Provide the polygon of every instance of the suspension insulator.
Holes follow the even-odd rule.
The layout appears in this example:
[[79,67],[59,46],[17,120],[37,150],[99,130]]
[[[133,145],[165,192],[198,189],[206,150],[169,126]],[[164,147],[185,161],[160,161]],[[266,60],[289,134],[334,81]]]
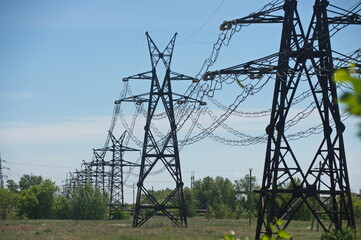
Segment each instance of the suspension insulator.
[[232,27],[232,22],[226,21],[224,21],[220,26],[220,30],[222,31],[226,30],[230,30]]
[[210,80],[214,80],[215,76],[215,73],[213,72],[206,72],[203,76],[203,80],[206,81]]
[[240,88],[245,88],[245,85],[238,79],[236,79],[237,86],[238,84]]

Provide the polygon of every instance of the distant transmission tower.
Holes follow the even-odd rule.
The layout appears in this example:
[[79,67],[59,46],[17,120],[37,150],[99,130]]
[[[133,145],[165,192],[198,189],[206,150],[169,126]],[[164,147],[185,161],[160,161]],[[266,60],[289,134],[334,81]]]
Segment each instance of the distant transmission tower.
[[97,170],[96,177],[96,181],[98,184],[98,174],[100,173],[102,178],[101,182],[103,185],[102,187],[104,188],[104,166],[106,165],[110,167],[110,187],[109,192],[110,198],[110,202],[109,206],[110,208],[109,212],[110,216],[116,210],[120,209],[124,207],[124,167],[136,167],[140,165],[124,160],[124,152],[133,151],[139,151],[139,150],[132,148],[124,146],[123,143],[126,135],[126,131],[117,139],[113,134],[113,133],[109,131],[110,138],[112,145],[101,149],[96,150],[93,152],[100,151],[108,151],[112,153],[112,158],[109,162],[99,161],[97,162],[98,166],[95,167],[98,169],[99,167],[103,170],[99,171]]
[[2,161],[3,161],[1,157],[1,152],[0,155],[0,187],[4,189],[5,185],[4,187],[4,176],[2,170],[3,169],[2,165]]
[[[161,213],[168,217],[172,222],[178,226],[187,226],[183,188],[184,184],[182,180],[177,135],[177,129],[174,111],[174,101],[179,103],[192,102],[197,102],[204,104],[192,98],[173,93],[171,85],[171,81],[178,80],[194,80],[194,78],[171,71],[170,68],[176,36],[175,34],[162,53],[157,47],[148,34],[146,33],[151,61],[152,67],[151,71],[131,76],[123,79],[124,82],[130,79],[136,79],[151,80],[150,92],[121,99],[116,101],[116,105],[122,102],[134,102],[138,105],[148,101],[148,107],[146,119],[145,130],[139,178],[137,185],[137,193],[133,223],[133,227],[139,227],[157,213]],[[145,186],[147,178],[157,164],[163,165],[171,176],[175,183],[174,188],[166,198],[161,200],[152,195],[152,190]],[[171,130],[161,139],[157,139],[157,134],[151,126],[156,110],[160,108],[165,111],[168,126]],[[163,63],[165,70],[164,80],[160,81],[157,75],[157,68],[159,63]]]
[[[343,134],[345,127],[340,118],[339,108],[335,100],[337,96],[335,83],[331,79],[334,70],[330,37],[340,29],[350,24],[361,24],[361,17],[353,11],[360,7],[360,2],[348,11],[332,5],[326,0],[315,0],[312,19],[307,31],[303,29],[297,9],[297,0],[285,0],[283,6],[275,6],[247,17],[225,22],[221,25],[221,29],[228,29],[233,25],[243,25],[253,23],[279,23],[283,25],[280,48],[278,55],[278,64],[274,66],[266,66],[259,63],[275,55],[207,74],[233,74],[237,75],[246,74],[276,74],[270,123],[266,129],[268,139],[262,184],[260,191],[260,203],[256,234],[255,240],[260,239],[262,234],[272,235],[272,228],[286,228],[293,219],[300,208],[306,204],[325,232],[332,228],[339,229],[347,226],[355,229],[355,223],[352,205],[349,180],[346,162]],[[311,90],[313,98],[323,129],[323,137],[319,143],[315,142],[319,146],[307,171],[303,171],[285,132],[285,124],[291,109],[292,104],[301,80]],[[337,15],[333,17],[328,16],[328,7],[332,7],[332,13]],[[278,227],[277,220],[282,220],[285,224]],[[283,188],[285,183],[289,184],[290,188]],[[283,10],[283,15],[277,14]],[[317,166],[321,161],[321,167]]]

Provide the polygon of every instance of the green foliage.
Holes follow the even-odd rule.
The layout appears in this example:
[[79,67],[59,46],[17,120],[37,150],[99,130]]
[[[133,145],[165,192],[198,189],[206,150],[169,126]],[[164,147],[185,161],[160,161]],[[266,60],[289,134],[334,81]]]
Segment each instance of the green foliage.
[[223,203],[216,203],[218,204],[214,204],[213,211],[214,213],[211,215],[218,219],[222,219],[232,217],[233,215],[232,211],[228,206]]
[[353,209],[355,218],[361,218],[361,199],[357,197],[357,195],[353,193],[352,192],[352,197]]
[[7,219],[8,214],[9,214],[14,206],[14,194],[7,190],[0,187],[0,219],[3,220]]
[[[256,216],[257,214],[257,207],[255,206],[258,206],[259,198],[258,194],[254,194],[254,193],[250,194],[250,184],[251,184],[252,191],[260,188],[258,184],[257,185],[256,177],[252,175],[251,182],[250,182],[250,178],[249,174],[246,174],[245,177],[235,181],[235,189],[238,202],[239,202],[240,212],[243,216],[244,217],[248,217],[248,212],[252,211],[252,216]],[[250,206],[249,198],[251,198],[252,204],[252,209],[251,211]]]
[[93,220],[104,219],[107,212],[108,198],[102,194],[98,188],[93,188],[89,183],[84,186],[79,186],[65,196],[60,196],[56,203],[55,210],[57,218],[66,219],[74,219]]
[[[172,193],[172,189],[166,188],[167,189],[163,189],[155,191],[154,192],[152,189],[151,194],[158,202],[162,202]],[[178,199],[174,198],[171,198],[168,203],[171,205],[173,205],[177,204]]]
[[111,215],[111,219],[116,220],[126,220],[130,218],[130,213],[122,209],[118,209],[114,211],[113,211]]
[[195,181],[193,191],[194,196],[195,200],[198,204],[198,208],[204,209],[208,209],[211,211],[212,217],[221,218],[225,218],[234,217],[234,213],[237,207],[237,200],[235,191],[234,186],[229,180],[222,177],[217,177],[214,179],[210,177],[206,177],[202,180]]
[[53,181],[47,180],[41,180],[40,185],[32,185],[29,187],[22,190],[20,194],[19,204],[18,205],[19,215],[27,218],[34,219],[47,219],[53,217],[53,204],[56,198],[55,194],[58,188]]
[[19,187],[21,191],[27,189],[28,189],[33,186],[38,185],[42,185],[40,184],[44,181],[43,180],[41,176],[30,175],[24,174],[20,179],[19,183]]
[[[312,215],[311,211],[306,204],[302,201],[301,200],[301,205],[298,207],[297,203],[298,199],[293,199],[295,200],[291,203],[296,205],[298,209],[295,215],[294,217],[293,215],[293,220],[298,220],[307,221],[311,220]],[[293,196],[293,194],[290,194],[287,193],[283,194],[278,194],[277,199],[278,205],[283,207],[282,205],[286,204]],[[297,178],[293,180],[295,181],[294,182],[290,181],[285,183],[283,188],[286,189],[294,189],[300,186],[301,186],[301,180]],[[314,199],[308,199],[309,203],[313,202],[316,200]],[[289,217],[287,214],[284,219],[288,219]]]
[[[341,96],[340,101],[346,105],[348,111],[352,114],[356,116],[361,116],[361,79],[354,76],[356,72],[355,68],[356,68],[355,64],[351,64],[349,68],[347,69],[342,69],[335,71],[334,78],[334,80],[342,83],[343,82],[347,83],[351,85],[354,91],[345,93]],[[360,137],[361,135],[361,131],[360,129],[359,135]],[[360,124],[360,128],[361,128],[361,122]]]
[[323,240],[355,240],[359,239],[360,236],[358,236],[355,229],[347,228],[345,229],[337,229],[339,230],[334,229],[328,232],[326,232],[322,234],[320,239]]
[[14,180],[10,179],[8,179],[7,182],[7,188],[10,192],[15,193],[19,193],[19,186]]
[[223,239],[226,240],[236,240],[239,238],[236,238],[235,234],[232,230],[229,234],[224,235]]
[[186,215],[187,217],[191,217],[195,216],[195,210],[197,207],[197,202],[194,195],[192,190],[186,187],[185,189],[184,187],[184,197],[185,201]]
[[69,198],[63,195],[57,197],[54,203],[54,213],[56,218],[59,219],[70,219],[71,217],[71,207]]
[[275,235],[275,237],[268,235],[267,234],[263,236],[261,240],[279,240],[283,239],[288,240],[293,239],[291,235],[285,230],[281,230],[277,231],[276,228],[277,227],[281,226],[284,223],[280,220],[276,222],[276,226],[271,225],[269,227],[272,233],[272,235]]

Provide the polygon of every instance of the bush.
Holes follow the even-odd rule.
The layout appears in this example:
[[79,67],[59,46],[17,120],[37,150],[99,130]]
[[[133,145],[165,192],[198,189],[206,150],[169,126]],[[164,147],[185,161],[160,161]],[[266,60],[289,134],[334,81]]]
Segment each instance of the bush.
[[32,185],[28,188],[21,191],[19,201],[18,208],[19,212],[19,216],[26,218],[35,219],[48,219],[54,217],[53,206],[56,198],[55,194],[58,188],[53,181],[47,180],[42,180],[40,185]]
[[66,196],[59,196],[56,200],[54,205],[54,209],[55,215],[57,219],[71,219],[72,215],[71,216],[72,212],[70,201]]
[[113,211],[111,215],[111,219],[116,220],[126,220],[130,218],[130,213],[126,211],[121,209],[116,209],[118,210]]
[[224,204],[220,203],[221,204],[216,204],[213,209],[213,213],[215,218],[220,219],[228,218],[232,217],[232,212],[230,208]]
[[8,216],[14,204],[13,203],[13,198],[12,193],[7,190],[0,187],[0,219],[3,220],[7,219]]
[[70,214],[70,218],[80,220],[99,220],[104,219],[107,213],[108,206],[108,200],[107,196],[104,196],[98,188],[93,188],[89,183],[84,186],[78,186],[67,196],[69,200],[69,205],[63,205],[68,210],[69,206]]
[[355,229],[347,228],[345,229],[339,229],[337,230],[335,229],[328,232],[326,232],[322,234],[320,239],[323,240],[357,240],[358,238],[357,234]]

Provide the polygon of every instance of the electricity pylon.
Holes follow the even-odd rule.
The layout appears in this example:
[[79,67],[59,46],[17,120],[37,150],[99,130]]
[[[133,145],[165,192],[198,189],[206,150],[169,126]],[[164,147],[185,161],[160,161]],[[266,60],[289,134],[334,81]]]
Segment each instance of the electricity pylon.
[[[329,26],[343,27],[350,24],[361,24],[360,15],[334,6],[340,14],[333,17],[328,16],[329,1],[325,0],[315,0],[311,22],[307,30],[303,29],[297,7],[297,0],[285,0],[283,6],[277,6],[256,14],[252,14],[247,17],[225,22],[221,25],[221,29],[228,29],[235,24],[266,23],[279,23],[283,24],[280,48],[278,55],[278,62],[276,66],[267,66],[260,64],[274,55],[214,72],[207,73],[209,77],[213,74],[251,74],[260,76],[264,74],[276,74],[270,122],[266,129],[268,137],[263,177],[260,193],[260,203],[256,234],[255,240],[260,239],[262,234],[273,235],[272,228],[285,229],[302,206],[307,205],[325,232],[332,228],[340,229],[345,226],[355,228],[355,223],[350,190],[343,137],[345,127],[340,118],[339,108],[335,100],[337,96],[336,87],[331,78],[334,70]],[[311,90],[320,121],[323,127],[323,136],[320,142],[316,143],[318,148],[307,171],[303,170],[285,132],[285,124],[290,112],[292,103],[302,79],[307,83],[307,87]],[[285,222],[281,227],[276,223],[281,219]],[[283,188],[285,183],[289,185],[288,189]],[[321,161],[321,167],[317,166]],[[284,11],[283,15],[278,13]]]
[[110,197],[109,208],[109,216],[116,210],[120,209],[124,207],[124,174],[123,167],[139,167],[139,164],[134,163],[124,160],[124,152],[135,151],[141,151],[136,149],[124,146],[123,143],[126,135],[126,131],[118,138],[115,137],[112,132],[109,131],[110,141],[111,139],[111,145],[101,149],[97,149],[93,152],[100,151],[107,152],[107,151],[112,153],[112,159],[108,162],[104,162],[104,158],[103,160],[98,153],[96,156],[101,159],[98,163],[101,168],[102,183],[104,189],[104,166],[109,166],[110,168],[109,178],[110,182],[109,197]]
[[0,156],[0,188],[4,188],[3,189],[5,188],[4,181],[5,174],[4,176],[2,170],[3,169],[5,168],[2,166],[2,164],[3,160],[4,162],[6,161],[1,158],[1,153]]
[[[183,192],[183,184],[180,163],[178,140],[177,139],[177,129],[173,102],[183,103],[188,102],[193,102],[204,103],[192,98],[178,94],[172,92],[171,82],[177,80],[195,80],[194,78],[171,71],[170,68],[176,36],[175,34],[162,53],[158,48],[150,37],[148,33],[146,33],[152,68],[151,71],[134,75],[123,79],[123,81],[127,81],[131,79],[151,80],[150,92],[125,98],[115,101],[116,105],[122,102],[134,102],[137,104],[148,102],[148,108],[147,112],[143,145],[139,178],[137,185],[137,193],[133,224],[133,227],[140,227],[155,214],[160,212],[169,218],[175,224],[180,227],[187,227],[185,207],[185,202]],[[147,178],[157,164],[163,165],[173,179],[175,184],[170,194],[161,200],[152,195],[152,191],[145,186]],[[165,111],[168,126],[170,130],[161,139],[157,138],[157,134],[151,126],[156,110],[160,108]],[[157,75],[157,68],[161,63],[163,63],[165,70],[164,80],[160,81]]]

